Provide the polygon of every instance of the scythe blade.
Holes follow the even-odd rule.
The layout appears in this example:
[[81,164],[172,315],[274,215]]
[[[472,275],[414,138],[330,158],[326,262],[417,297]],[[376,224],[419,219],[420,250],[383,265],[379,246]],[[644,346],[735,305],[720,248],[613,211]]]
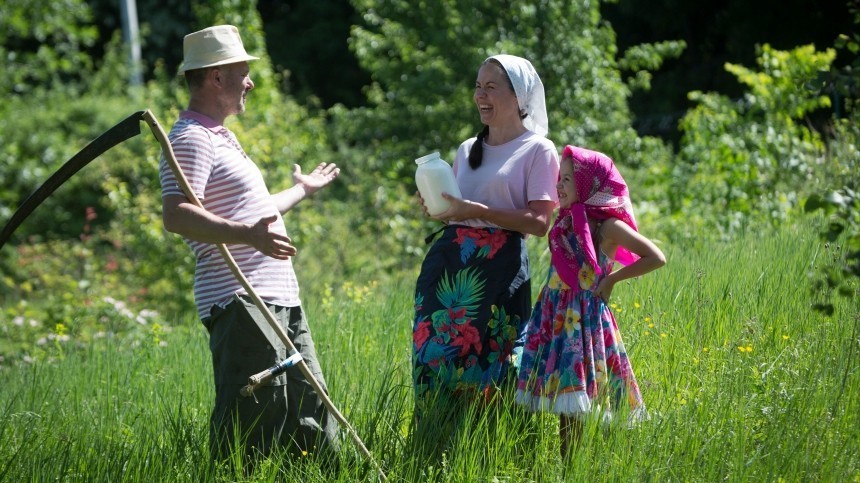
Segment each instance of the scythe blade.
[[137,111],[93,140],[52,175],[24,201],[9,220],[0,233],[0,250],[21,223],[49,196],[61,185],[82,168],[111,148],[141,133],[140,122],[145,111]]

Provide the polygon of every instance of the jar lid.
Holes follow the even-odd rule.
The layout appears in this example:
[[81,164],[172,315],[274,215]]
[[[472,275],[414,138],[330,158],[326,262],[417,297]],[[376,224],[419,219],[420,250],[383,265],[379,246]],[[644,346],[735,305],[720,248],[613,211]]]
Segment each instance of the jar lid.
[[427,155],[420,157],[415,160],[416,164],[422,164],[426,162],[440,157],[440,153],[438,151]]

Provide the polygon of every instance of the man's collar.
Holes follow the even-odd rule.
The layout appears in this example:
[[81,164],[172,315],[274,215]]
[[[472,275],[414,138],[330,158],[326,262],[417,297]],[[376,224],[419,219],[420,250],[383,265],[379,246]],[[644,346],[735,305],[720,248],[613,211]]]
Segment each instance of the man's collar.
[[194,120],[201,124],[204,127],[216,133],[217,133],[227,128],[220,124],[218,122],[207,116],[198,112],[190,110],[183,110],[180,114],[180,119],[189,119]]

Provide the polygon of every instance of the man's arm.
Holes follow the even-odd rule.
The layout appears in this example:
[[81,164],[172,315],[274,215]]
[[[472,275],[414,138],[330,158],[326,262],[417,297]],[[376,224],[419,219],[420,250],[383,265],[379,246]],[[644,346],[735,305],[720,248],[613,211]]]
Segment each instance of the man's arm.
[[288,236],[270,232],[267,226],[277,220],[277,214],[262,218],[258,222],[252,225],[234,222],[217,216],[208,211],[193,204],[185,196],[170,195],[163,198],[163,222],[166,230],[189,239],[205,243],[217,244],[221,243],[249,245],[266,255],[276,259],[287,259],[297,253]]
[[304,199],[327,185],[339,175],[340,169],[334,164],[329,164],[322,162],[312,172],[306,175],[301,173],[301,168],[298,164],[294,165],[293,179],[294,185],[290,188],[273,195],[276,206],[280,213],[285,213],[291,209]]

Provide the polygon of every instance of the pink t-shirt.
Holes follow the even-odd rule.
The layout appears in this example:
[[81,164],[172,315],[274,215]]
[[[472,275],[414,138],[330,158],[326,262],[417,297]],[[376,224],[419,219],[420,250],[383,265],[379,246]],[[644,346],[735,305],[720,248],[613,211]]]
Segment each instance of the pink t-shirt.
[[[192,189],[206,210],[222,218],[244,223],[254,223],[263,217],[278,213],[278,220],[269,227],[274,231],[286,235],[284,222],[258,168],[244,152],[232,132],[208,117],[192,111],[183,111],[168,135],[177,160]],[[243,273],[259,296],[268,303],[287,307],[300,306],[298,283],[290,260],[278,260],[265,255],[250,246],[229,244],[227,247]],[[197,258],[194,286],[196,304],[200,318],[209,317],[213,305],[226,306],[236,294],[245,294],[245,290],[232,273],[215,245],[200,242],[185,238]],[[163,196],[184,194],[166,160],[162,157],[160,164],[160,179]]]
[[[559,163],[557,151],[553,141],[527,130],[522,136],[502,145],[492,146],[484,143],[482,164],[475,171],[469,166],[468,157],[472,146],[477,139],[473,137],[463,142],[458,149],[453,166],[458,185],[464,199],[478,202],[497,209],[526,209],[530,201],[550,200],[558,202],[556,186],[559,173]],[[477,227],[490,227],[495,225],[484,220],[470,219],[457,223]]]

